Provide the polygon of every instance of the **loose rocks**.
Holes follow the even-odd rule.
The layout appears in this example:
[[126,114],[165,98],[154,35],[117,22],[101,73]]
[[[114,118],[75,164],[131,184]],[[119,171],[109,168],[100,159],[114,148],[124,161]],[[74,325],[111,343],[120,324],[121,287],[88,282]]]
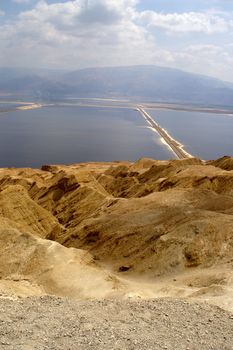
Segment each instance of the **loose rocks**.
[[233,324],[232,315],[219,308],[205,304],[191,303],[184,300],[160,299],[148,301],[109,300],[93,301],[78,301],[49,297],[41,297],[14,300],[0,299],[0,350],[72,350],[76,349],[83,350],[113,350],[121,349],[160,350],[164,349],[171,350],[233,350]]

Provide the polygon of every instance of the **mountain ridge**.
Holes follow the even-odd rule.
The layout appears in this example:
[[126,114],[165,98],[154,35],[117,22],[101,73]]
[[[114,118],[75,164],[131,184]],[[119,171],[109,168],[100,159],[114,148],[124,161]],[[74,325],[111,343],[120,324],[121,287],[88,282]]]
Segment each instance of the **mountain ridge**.
[[12,74],[4,72],[0,68],[0,93],[9,93],[33,97],[33,98],[56,99],[70,97],[112,97],[119,98],[126,97],[138,101],[145,101],[183,103],[189,103],[209,105],[223,105],[232,106],[233,94],[233,84],[229,82],[225,82],[218,79],[198,74],[189,73],[181,70],[150,65],[146,66],[139,66],[113,67],[87,68],[75,71],[58,73],[55,71],[45,73],[44,71],[33,74],[31,70],[27,73],[22,71],[17,75],[14,70]]

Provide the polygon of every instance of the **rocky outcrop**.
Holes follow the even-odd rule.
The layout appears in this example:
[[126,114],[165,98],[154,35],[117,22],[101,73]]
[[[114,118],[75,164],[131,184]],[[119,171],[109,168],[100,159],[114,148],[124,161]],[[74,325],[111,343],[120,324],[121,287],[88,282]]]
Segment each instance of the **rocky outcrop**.
[[[162,278],[172,278],[183,275],[182,281],[190,281],[191,275],[211,271],[211,275],[219,269],[226,272],[226,285],[230,280],[233,261],[233,170],[229,170],[232,159],[225,158],[205,163],[197,159],[162,161],[142,159],[135,163],[124,162],[77,164],[66,166],[43,166],[42,170],[20,169],[0,169],[0,225],[2,280],[9,280],[16,275],[27,278],[41,290],[47,293],[90,296],[84,286],[89,278],[92,282],[90,288],[102,285],[98,295],[124,294],[127,289],[125,279],[143,278],[153,283]],[[192,289],[191,294],[199,291],[200,286]],[[69,288],[71,280],[77,281]],[[84,278],[84,269],[88,277]],[[81,257],[88,256],[87,261]],[[26,260],[30,268],[25,265]],[[63,276],[70,276],[68,280]]]
[[216,167],[218,167],[222,169],[230,171],[233,170],[233,158],[229,156],[225,156],[221,158],[216,160],[208,161],[207,164],[214,165]]

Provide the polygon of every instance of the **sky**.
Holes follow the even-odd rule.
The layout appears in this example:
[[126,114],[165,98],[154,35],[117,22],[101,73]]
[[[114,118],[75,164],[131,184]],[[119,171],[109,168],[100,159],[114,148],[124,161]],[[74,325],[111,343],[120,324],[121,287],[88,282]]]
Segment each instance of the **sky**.
[[195,73],[208,75],[233,82],[233,0],[71,0],[0,0],[0,67],[48,68],[74,70],[89,67],[150,64],[175,68]]

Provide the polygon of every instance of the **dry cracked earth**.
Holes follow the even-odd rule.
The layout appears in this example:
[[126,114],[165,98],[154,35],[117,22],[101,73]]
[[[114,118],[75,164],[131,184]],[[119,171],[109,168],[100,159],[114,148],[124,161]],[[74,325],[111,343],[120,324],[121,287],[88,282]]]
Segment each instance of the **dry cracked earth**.
[[197,159],[162,161],[142,159],[135,163],[125,162],[73,164],[68,166],[46,165],[39,169],[0,169],[0,349],[6,350],[77,349],[139,349],[233,350],[233,158],[224,157],[215,161],[203,162]]

